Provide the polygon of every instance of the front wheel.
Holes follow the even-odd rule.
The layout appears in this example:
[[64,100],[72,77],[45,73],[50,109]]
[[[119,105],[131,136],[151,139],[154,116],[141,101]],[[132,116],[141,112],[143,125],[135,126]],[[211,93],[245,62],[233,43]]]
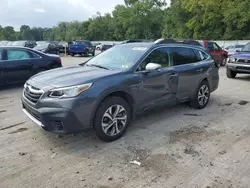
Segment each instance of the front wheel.
[[230,78],[235,78],[237,74],[237,73],[231,70],[227,69],[227,77]]
[[114,141],[118,139],[123,136],[130,122],[131,116],[131,110],[127,102],[123,99],[119,97],[110,97],[106,99],[105,99],[100,106],[97,111],[94,122],[94,129],[96,133],[97,137],[104,141],[109,142]]
[[227,62],[227,59],[226,58],[221,61],[221,66],[225,66]]
[[202,81],[198,88],[196,92],[195,98],[190,102],[190,106],[193,108],[198,109],[202,109],[206,107],[210,99],[210,87],[208,81],[204,80],[206,81]]

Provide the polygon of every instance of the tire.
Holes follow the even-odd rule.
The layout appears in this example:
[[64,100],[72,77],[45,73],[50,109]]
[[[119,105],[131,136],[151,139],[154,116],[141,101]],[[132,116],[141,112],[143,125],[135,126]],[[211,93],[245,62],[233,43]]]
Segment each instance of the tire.
[[227,62],[227,59],[226,58],[222,60],[220,65],[223,66],[225,66]]
[[95,56],[95,51],[93,51],[92,56]]
[[42,68],[38,69],[33,71],[33,75],[35,75],[42,72],[47,71],[46,69]]
[[230,78],[235,78],[237,74],[238,73],[231,70],[227,69],[227,77]]
[[[127,102],[123,99],[119,97],[109,97],[103,101],[97,110],[93,125],[94,130],[98,138],[106,142],[111,142],[116,140],[123,136],[130,122],[131,118],[131,110]],[[118,106],[120,110],[120,112],[115,116],[117,108]]]
[[88,57],[89,55],[89,51],[87,49],[86,52],[84,54],[85,57]]
[[74,57],[76,55],[74,53],[70,53],[71,57]]
[[205,80],[201,82],[196,92],[195,97],[189,104],[192,108],[197,109],[202,109],[206,107],[209,102],[210,98],[210,87],[208,81]]

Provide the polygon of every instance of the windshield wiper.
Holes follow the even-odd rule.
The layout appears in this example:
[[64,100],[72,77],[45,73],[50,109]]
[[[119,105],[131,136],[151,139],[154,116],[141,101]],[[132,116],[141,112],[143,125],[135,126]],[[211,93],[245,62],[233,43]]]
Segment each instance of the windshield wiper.
[[92,66],[104,69],[109,70],[109,68],[99,65],[93,64],[89,64],[91,65],[85,64],[88,66]]

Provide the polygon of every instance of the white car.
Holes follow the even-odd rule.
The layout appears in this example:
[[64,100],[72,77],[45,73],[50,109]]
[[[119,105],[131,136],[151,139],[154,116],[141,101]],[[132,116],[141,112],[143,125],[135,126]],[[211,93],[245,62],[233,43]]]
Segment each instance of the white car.
[[228,56],[230,56],[236,53],[237,51],[241,51],[241,49],[246,45],[236,44],[235,45],[231,45],[225,48],[225,49],[228,53]]

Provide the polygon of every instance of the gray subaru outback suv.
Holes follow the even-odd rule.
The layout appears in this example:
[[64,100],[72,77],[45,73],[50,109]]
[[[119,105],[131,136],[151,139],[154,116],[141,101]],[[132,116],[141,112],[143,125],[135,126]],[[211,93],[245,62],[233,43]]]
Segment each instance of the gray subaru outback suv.
[[170,106],[179,103],[187,103],[194,108],[200,109],[204,108],[208,104],[210,97],[210,93],[214,91],[218,88],[219,79],[218,68],[208,52],[202,47],[193,43],[187,43],[170,41],[162,39],[155,42],[149,42],[133,43],[118,45],[104,52],[84,63],[76,66],[66,67],[40,73],[29,79],[25,84],[22,99],[23,111],[28,117],[45,130],[57,133],[73,133],[82,131],[88,128],[93,128],[97,136],[104,141],[113,141],[121,137],[125,132],[130,122],[137,114],[141,113],[150,108],[160,105]]

